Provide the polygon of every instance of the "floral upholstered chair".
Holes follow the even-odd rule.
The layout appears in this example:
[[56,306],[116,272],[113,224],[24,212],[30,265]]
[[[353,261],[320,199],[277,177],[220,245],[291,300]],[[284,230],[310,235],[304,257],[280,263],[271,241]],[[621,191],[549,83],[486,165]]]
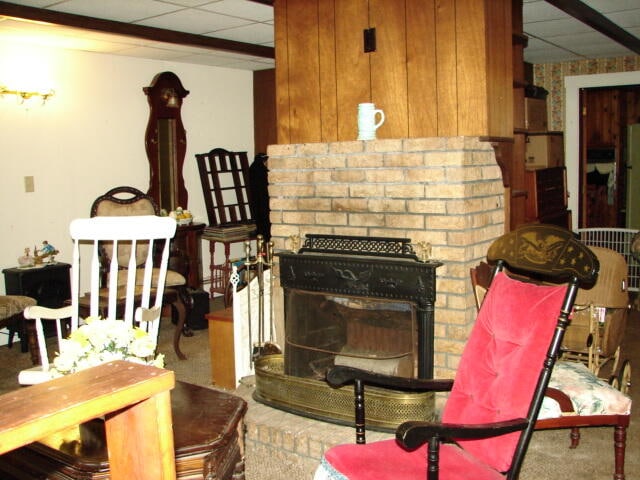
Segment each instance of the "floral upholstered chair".
[[36,300],[28,296],[16,295],[4,295],[0,297],[0,328],[7,328],[9,337],[8,340],[8,347],[11,348],[13,343],[13,337],[17,332],[21,343],[22,352],[27,352],[27,347],[26,330],[24,324],[23,312],[25,308],[37,304]]

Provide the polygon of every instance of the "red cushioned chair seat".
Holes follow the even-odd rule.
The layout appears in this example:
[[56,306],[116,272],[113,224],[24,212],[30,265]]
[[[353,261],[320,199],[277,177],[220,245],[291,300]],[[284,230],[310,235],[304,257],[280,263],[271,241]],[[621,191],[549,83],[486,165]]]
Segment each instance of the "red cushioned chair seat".
[[[340,445],[329,450],[325,455],[325,461],[334,469],[350,480],[373,480],[425,479],[427,467],[426,456],[426,445],[412,452],[408,452],[400,447],[395,440],[387,440],[364,445],[348,444]],[[504,476],[479,461],[456,445],[447,444],[440,447],[440,461],[441,477],[450,480],[504,480]]]

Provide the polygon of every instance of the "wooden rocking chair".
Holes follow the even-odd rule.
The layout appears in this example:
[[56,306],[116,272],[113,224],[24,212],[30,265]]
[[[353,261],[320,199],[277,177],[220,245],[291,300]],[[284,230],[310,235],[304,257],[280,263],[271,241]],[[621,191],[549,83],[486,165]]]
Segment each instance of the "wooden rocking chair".
[[[328,372],[327,381],[334,386],[355,383],[357,444],[335,446],[326,452],[316,473],[316,479],[400,479],[492,480],[517,478],[540,410],[579,286],[592,284],[596,281],[599,266],[596,256],[567,230],[547,225],[529,225],[500,237],[489,248],[487,260],[495,266],[493,278],[460,361],[455,380],[438,380],[401,379],[345,367],[335,367]],[[442,416],[442,423],[406,422],[397,427],[396,439],[364,444],[365,383],[415,390],[450,391]],[[505,273],[506,268],[511,272],[562,283],[558,285],[541,285],[513,278]]]

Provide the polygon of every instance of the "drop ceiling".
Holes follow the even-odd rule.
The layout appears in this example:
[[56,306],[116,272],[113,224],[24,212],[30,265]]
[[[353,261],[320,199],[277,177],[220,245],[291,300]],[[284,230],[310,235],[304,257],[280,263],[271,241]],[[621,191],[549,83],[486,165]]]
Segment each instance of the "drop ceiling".
[[[274,59],[262,54],[242,54],[237,51],[217,50],[195,45],[181,45],[150,39],[144,39],[46,23],[26,21],[2,15],[7,4],[12,4],[173,31],[273,48],[273,10],[271,6],[247,0],[14,0],[9,2],[0,2],[0,40],[33,43],[72,49],[169,61],[181,62],[248,70],[260,70],[274,67]],[[529,38],[528,47],[524,50],[525,61],[536,64],[588,59],[637,55],[631,51],[543,0],[524,0],[524,32]],[[635,37],[640,37],[640,0],[583,0],[583,3],[593,8]]]

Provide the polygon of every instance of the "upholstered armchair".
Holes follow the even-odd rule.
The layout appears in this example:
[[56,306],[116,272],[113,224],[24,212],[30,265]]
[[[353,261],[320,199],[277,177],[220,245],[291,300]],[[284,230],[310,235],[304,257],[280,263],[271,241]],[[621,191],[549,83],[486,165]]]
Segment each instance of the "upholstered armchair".
[[[159,215],[160,210],[153,198],[134,187],[120,186],[110,190],[96,199],[93,203],[91,209],[91,216],[114,216]],[[165,284],[164,305],[170,305],[177,317],[176,328],[174,335],[174,349],[179,359],[187,359],[179,347],[180,336],[184,333],[190,334],[186,324],[187,308],[190,303],[187,293],[185,276],[174,268],[171,258]],[[102,245],[101,257],[103,277],[102,282],[103,287],[107,285],[107,273],[109,269],[108,265],[111,259],[112,249],[110,245],[106,243]],[[120,267],[118,275],[125,279],[127,274],[126,253],[119,255],[117,260]],[[139,265],[144,260],[148,248],[143,245],[138,245],[136,255]],[[153,285],[157,284],[157,269],[154,269],[154,276]],[[187,267],[184,265],[175,266],[181,270]]]

